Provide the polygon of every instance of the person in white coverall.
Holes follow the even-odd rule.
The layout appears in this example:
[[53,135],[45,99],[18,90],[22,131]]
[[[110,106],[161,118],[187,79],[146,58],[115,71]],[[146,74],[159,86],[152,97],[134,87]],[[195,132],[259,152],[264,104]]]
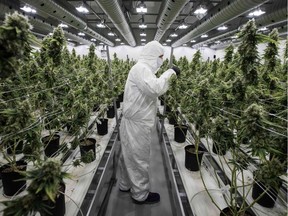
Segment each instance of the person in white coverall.
[[172,69],[168,69],[158,79],[155,74],[162,64],[163,60],[164,48],[158,41],[151,41],[144,46],[137,63],[130,70],[125,86],[123,106],[123,117],[121,121],[120,131],[122,155],[120,157],[120,169],[121,173],[119,185],[119,190],[123,192],[130,192],[132,199],[136,204],[155,203],[160,202],[160,194],[150,192],[149,176],[148,172],[150,156],[151,134],[155,124],[157,108],[157,98],[168,90],[169,82],[169,78],[174,74],[178,75],[181,71],[174,65]]

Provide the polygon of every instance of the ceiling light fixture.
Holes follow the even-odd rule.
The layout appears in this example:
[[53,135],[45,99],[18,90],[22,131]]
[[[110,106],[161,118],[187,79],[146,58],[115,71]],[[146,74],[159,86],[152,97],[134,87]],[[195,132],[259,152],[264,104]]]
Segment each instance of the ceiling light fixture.
[[51,36],[54,34],[52,33],[47,34],[50,36]]
[[196,40],[192,40],[189,42],[194,43],[196,42]]
[[201,34],[201,38],[207,38],[209,36],[207,34],[203,34],[202,36]]
[[97,40],[94,38],[92,38],[91,41],[95,42]]
[[174,33],[169,36],[173,37],[177,37],[179,36],[175,33]]
[[85,36],[85,34],[81,32],[79,32],[78,35],[81,36]]
[[19,8],[22,10],[28,13],[36,13],[37,11],[36,10],[31,8],[31,7],[24,5],[26,6]]
[[187,29],[189,27],[184,23],[182,23],[179,27],[179,29]]
[[163,46],[167,46],[167,44],[165,43],[163,43]]
[[218,26],[217,30],[223,31],[228,29],[228,27],[224,25],[219,27]]
[[114,36],[116,35],[112,32],[110,32],[109,31],[108,36]]
[[145,37],[146,35],[146,33],[145,32],[141,32],[140,35],[140,36]]
[[68,28],[68,25],[62,23],[61,22],[58,26],[62,28]]
[[116,38],[115,41],[121,41],[121,39],[120,38]]
[[205,14],[207,11],[207,9],[202,6],[201,6],[193,12],[195,13],[193,14]]
[[147,40],[145,39],[141,39],[141,41],[145,42]]
[[119,44],[123,45],[126,43],[122,42]]
[[139,23],[139,28],[143,29],[148,27],[147,26],[147,25],[143,23],[141,23],[140,25]]
[[100,28],[105,28],[105,26],[104,21],[100,21],[102,22],[97,23],[97,27]]
[[267,31],[269,29],[267,27],[263,27],[258,30],[260,31]]
[[258,9],[254,11],[249,13],[248,16],[251,17],[259,16],[265,13],[265,11],[260,10],[262,9]]
[[231,39],[237,39],[239,37],[236,35],[232,36],[231,35]]
[[167,39],[166,42],[171,42],[172,40],[171,39]]
[[89,10],[85,7],[82,5],[78,7],[76,7],[76,9],[78,12],[86,14],[89,13]]
[[144,4],[142,0],[141,3],[138,4],[136,8],[136,12],[142,14],[147,13],[147,8],[145,4]]

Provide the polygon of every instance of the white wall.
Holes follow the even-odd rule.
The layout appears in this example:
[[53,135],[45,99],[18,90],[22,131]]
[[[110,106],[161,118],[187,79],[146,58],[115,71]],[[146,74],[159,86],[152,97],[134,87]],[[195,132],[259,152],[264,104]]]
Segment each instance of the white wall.
[[[125,45],[121,45],[123,46],[109,47],[110,55],[111,59],[113,59],[113,54],[116,53],[118,57],[118,58],[126,60],[128,55],[131,61],[132,60],[138,60],[140,54],[143,47],[144,46],[132,47]],[[223,59],[225,55],[225,49],[215,50],[211,49],[207,47],[201,47],[200,49],[202,56],[203,60],[207,60],[208,58],[211,60],[215,59],[214,58],[214,54],[217,58]],[[183,56],[186,56],[189,61],[192,60],[193,56],[197,50],[189,47],[176,47],[178,48],[174,48],[173,53],[176,59],[178,59]],[[82,45],[80,46],[74,47],[78,55],[87,55],[89,50],[89,46],[87,45]],[[279,57],[282,61],[283,57],[285,45],[286,40],[281,40],[279,44]],[[261,57],[263,56],[266,46],[268,45],[263,43],[258,45],[259,56]],[[166,58],[170,59],[171,47],[165,46],[164,47],[165,51],[164,55],[164,59]],[[101,53],[100,52],[103,47],[104,46],[97,46],[95,52],[97,56],[101,57]],[[68,50],[72,50],[73,47],[69,46],[68,45]]]
[[[126,60],[128,55],[131,61],[132,59],[137,61],[141,53],[143,46],[133,47],[132,47],[125,45],[121,45],[123,46],[109,47],[110,56],[112,60],[113,58],[113,54],[116,53],[118,58]],[[176,59],[178,59],[181,57],[185,56],[189,59],[187,60],[192,60],[193,56],[197,50],[189,47],[176,47],[178,48],[174,48],[173,53]],[[203,60],[212,59],[213,59],[213,57],[216,53],[216,51],[207,47],[203,47],[200,49],[202,56]],[[81,46],[74,47],[68,46],[68,49],[71,50],[74,48],[77,54],[82,56],[83,55],[87,55],[89,50],[89,46],[85,45],[81,45]],[[164,55],[164,59],[168,58],[169,59],[170,59],[171,47],[165,46],[164,47],[165,52]],[[97,56],[101,57],[101,53],[100,52],[103,47],[101,46],[97,46],[95,52]]]

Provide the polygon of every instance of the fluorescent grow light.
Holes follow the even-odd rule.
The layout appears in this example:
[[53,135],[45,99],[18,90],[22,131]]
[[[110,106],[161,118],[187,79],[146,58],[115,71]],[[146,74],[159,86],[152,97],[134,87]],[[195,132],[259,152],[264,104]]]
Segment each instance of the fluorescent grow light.
[[82,6],[76,7],[76,10],[81,13],[89,13],[89,10],[85,7],[81,5]]
[[36,10],[28,6],[23,6],[25,7],[21,7],[20,9],[28,13],[36,13]]

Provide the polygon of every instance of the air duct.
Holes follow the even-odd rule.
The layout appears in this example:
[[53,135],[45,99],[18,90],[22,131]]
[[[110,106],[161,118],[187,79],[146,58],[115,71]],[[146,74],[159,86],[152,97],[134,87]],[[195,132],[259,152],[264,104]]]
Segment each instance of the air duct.
[[103,10],[105,14],[107,14],[109,18],[120,33],[128,43],[131,46],[136,46],[136,42],[131,30],[131,29],[126,19],[125,18],[124,14],[117,0],[108,0],[110,1],[104,0],[98,0],[96,1],[95,1],[101,8]]
[[188,33],[178,40],[172,44],[172,47],[176,47],[181,45],[215,28],[228,22],[234,18],[250,10],[255,7],[260,5],[263,4],[269,0],[236,0],[229,4],[229,5],[225,7],[225,5],[227,5],[227,1],[223,1],[216,6],[218,8],[223,8],[222,10],[214,15],[211,14],[209,19],[205,21],[201,24]]
[[53,1],[51,0],[21,0],[24,2],[32,6],[38,10],[42,11],[48,14],[49,15],[54,17],[60,21],[61,21],[71,26],[84,32],[92,37],[97,39],[101,41],[110,46],[114,46],[114,43],[110,41],[101,35],[99,34],[89,27],[87,25],[84,21],[67,10]]
[[162,38],[166,31],[173,23],[181,11],[184,7],[189,1],[190,0],[177,0],[179,1],[171,0],[167,0],[169,1],[164,1],[166,2],[163,10],[159,17],[157,22],[157,26],[158,28],[154,38],[154,40],[160,41],[161,37]]
[[[255,20],[256,25],[266,27],[268,27],[282,23],[287,22],[287,12],[286,8],[283,8],[283,5],[278,5],[272,9],[271,10],[272,12],[268,14],[262,16],[256,19]],[[214,41],[218,39],[223,38],[227,36],[231,36],[237,32],[238,30],[239,29],[235,29],[233,30],[232,30],[223,34],[221,34],[209,39],[202,42],[196,43],[193,45],[200,45]]]
[[[52,26],[49,24],[42,21],[38,19],[29,18],[29,22],[32,26],[38,28],[36,29],[41,30],[47,32],[51,32],[52,34],[53,29],[57,27]],[[66,38],[69,38],[83,44],[90,45],[91,43],[90,41],[78,36],[64,30],[63,31]]]

